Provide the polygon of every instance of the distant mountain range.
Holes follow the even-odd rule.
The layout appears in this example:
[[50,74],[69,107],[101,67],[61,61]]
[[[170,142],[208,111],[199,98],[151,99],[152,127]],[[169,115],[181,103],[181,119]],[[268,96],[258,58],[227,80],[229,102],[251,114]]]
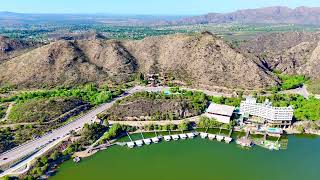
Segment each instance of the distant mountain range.
[[218,24],[223,23],[232,23],[255,24],[291,24],[314,25],[320,25],[320,7],[300,7],[293,9],[281,6],[277,6],[273,7],[269,7],[256,9],[250,9],[240,10],[229,13],[211,13],[199,16],[166,16],[132,15],[121,15],[99,14],[28,14],[8,12],[0,12],[0,24],[5,25],[42,24],[44,23],[49,24],[67,24],[100,23],[118,25],[171,25],[194,24],[203,24],[214,23]]
[[300,7],[293,9],[287,7],[278,6],[274,7],[269,7],[256,9],[252,9],[240,10],[235,12],[222,14],[220,13],[210,13],[206,15],[191,17],[184,18],[172,23],[179,24],[198,24],[219,23],[234,23],[255,24],[259,23],[270,24],[295,24],[316,25],[320,25],[320,7],[315,7],[311,8],[307,7]]

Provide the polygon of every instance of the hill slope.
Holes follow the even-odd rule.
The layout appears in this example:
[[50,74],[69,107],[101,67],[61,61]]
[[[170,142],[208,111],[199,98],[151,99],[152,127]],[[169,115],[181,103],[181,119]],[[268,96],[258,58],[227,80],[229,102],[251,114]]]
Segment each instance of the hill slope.
[[117,82],[128,81],[131,76],[138,72],[146,74],[151,73],[170,74],[178,79],[193,85],[206,86],[218,86],[249,89],[262,88],[276,84],[276,80],[269,71],[264,68],[257,58],[248,54],[242,54],[233,49],[224,41],[208,33],[199,34],[191,36],[181,34],[147,38],[143,40],[135,41],[107,41],[103,40],[81,41],[58,41],[30,51],[0,64],[0,84],[5,85],[42,86],[46,85],[53,86],[64,84],[69,84],[71,85],[88,82]]
[[269,68],[275,70],[279,70],[287,74],[294,75],[304,75],[312,79],[309,84],[309,90],[315,93],[320,93],[320,86],[318,85],[320,81],[320,33],[312,33],[292,32],[290,33],[273,33],[260,36],[252,40],[242,44],[240,48],[244,51],[248,51],[253,53],[257,56],[269,66]]
[[267,62],[271,69],[275,69],[279,70],[288,74],[301,74],[306,75],[312,78],[320,78],[320,33],[291,32],[287,33],[274,33],[262,35],[256,38],[241,45],[241,49],[255,54],[262,59]]
[[[66,41],[58,41],[28,52],[22,55],[0,64],[0,80],[1,84],[19,85],[26,86],[45,86],[68,85],[72,85],[94,81],[97,82],[102,82],[113,76],[118,76],[114,78],[115,81],[120,81],[123,79],[116,78],[122,75],[122,73],[130,73],[129,69],[122,70],[121,65],[126,66],[127,61],[128,60],[121,55],[121,49],[117,47],[117,43],[110,42],[104,45],[104,50],[95,49],[99,44],[91,44],[90,42],[85,46],[103,54],[97,54],[91,57],[78,47],[86,42],[80,42],[78,43]],[[113,67],[109,71],[108,67]],[[100,58],[103,62],[99,63]],[[117,62],[123,60],[126,62]]]
[[275,80],[269,75],[267,71],[259,66],[259,64],[255,63],[255,58],[251,56],[246,56],[234,50],[225,42],[221,39],[214,36],[208,33],[202,33],[204,34],[193,36],[188,36],[179,34],[170,36],[156,37],[147,38],[140,41],[134,41],[123,43],[138,61],[140,71],[147,73],[160,73],[171,74],[180,79],[195,85],[213,86],[214,85],[235,88],[235,87],[248,89],[265,87],[274,84]]

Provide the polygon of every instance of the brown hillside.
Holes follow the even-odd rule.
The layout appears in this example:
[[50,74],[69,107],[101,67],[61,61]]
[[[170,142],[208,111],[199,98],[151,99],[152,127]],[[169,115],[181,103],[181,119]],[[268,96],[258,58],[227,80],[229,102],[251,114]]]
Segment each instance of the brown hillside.
[[267,71],[254,62],[257,60],[251,56],[246,56],[238,52],[233,49],[221,39],[207,33],[194,36],[190,36],[179,34],[170,36],[152,37],[139,41],[132,41],[124,43],[127,48],[138,61],[141,71],[145,73],[163,73],[172,74],[180,79],[195,85],[220,86],[236,88],[235,87],[248,89],[265,87],[269,85],[273,85],[275,81],[272,76],[269,75]]
[[138,72],[142,72],[146,74],[151,73],[170,74],[178,79],[193,85],[206,86],[218,86],[249,89],[259,88],[263,88],[276,83],[274,77],[260,64],[259,59],[247,54],[242,54],[233,49],[226,43],[222,40],[208,33],[198,34],[199,35],[190,36],[181,34],[157,37],[152,37],[137,41],[126,41],[122,42],[114,41],[97,40],[87,41],[58,41],[33,50],[11,59],[0,64],[0,85],[12,84],[10,85],[39,86],[48,85],[53,86],[65,84],[71,85],[88,82],[117,82],[126,81],[134,74]]
[[306,75],[311,78],[316,79],[320,78],[320,33],[313,33],[292,32],[288,33],[275,33],[263,35],[256,38],[241,45],[242,50],[247,50],[255,54],[265,61],[266,61],[270,68],[279,70],[288,74],[299,74]]

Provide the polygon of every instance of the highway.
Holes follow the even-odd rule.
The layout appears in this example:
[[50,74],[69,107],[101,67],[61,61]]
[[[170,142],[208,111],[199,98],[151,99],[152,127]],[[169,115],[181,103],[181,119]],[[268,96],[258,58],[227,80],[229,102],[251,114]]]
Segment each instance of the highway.
[[[17,147],[5,152],[0,155],[0,165],[3,165],[9,163],[27,156],[33,153],[38,150],[42,150],[49,146],[52,147],[62,141],[64,137],[68,136],[71,131],[75,131],[79,130],[87,123],[92,123],[96,115],[110,108],[115,102],[117,100],[121,99],[134,93],[142,91],[157,92],[167,90],[170,88],[166,87],[148,87],[136,86],[125,93],[121,96],[112,100],[112,101],[104,104],[90,111],[86,114],[59,128],[52,131],[52,132],[45,135],[41,137],[25,143]],[[17,166],[21,167],[26,165],[33,159],[28,157],[28,161],[23,161],[11,168],[0,174],[0,177],[6,174],[12,173],[12,171],[17,169]]]

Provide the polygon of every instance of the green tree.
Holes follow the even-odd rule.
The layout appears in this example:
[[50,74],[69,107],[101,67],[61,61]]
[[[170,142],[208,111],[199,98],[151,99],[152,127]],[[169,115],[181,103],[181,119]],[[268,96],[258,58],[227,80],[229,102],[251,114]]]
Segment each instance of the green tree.
[[178,125],[178,128],[180,131],[184,131],[189,130],[190,126],[190,122],[188,121],[184,121]]
[[54,161],[58,159],[61,154],[60,152],[56,150],[57,151],[55,151],[50,155],[50,159],[54,160]]
[[42,164],[47,164],[48,162],[48,158],[45,156],[43,156],[40,161]]

